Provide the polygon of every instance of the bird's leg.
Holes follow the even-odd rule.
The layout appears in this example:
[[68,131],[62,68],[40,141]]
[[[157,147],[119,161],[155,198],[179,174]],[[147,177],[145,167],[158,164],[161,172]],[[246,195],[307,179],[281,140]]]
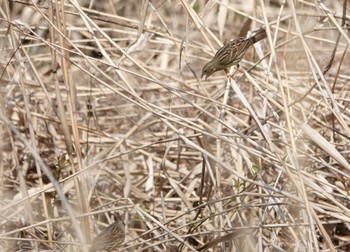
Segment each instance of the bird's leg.
[[234,69],[234,71],[232,75],[230,73],[228,69],[226,67],[225,72],[228,79],[233,78],[236,73],[237,71],[238,73],[239,64],[237,64]]
[[225,68],[224,70],[228,79],[232,78],[231,77],[231,75],[229,69]]

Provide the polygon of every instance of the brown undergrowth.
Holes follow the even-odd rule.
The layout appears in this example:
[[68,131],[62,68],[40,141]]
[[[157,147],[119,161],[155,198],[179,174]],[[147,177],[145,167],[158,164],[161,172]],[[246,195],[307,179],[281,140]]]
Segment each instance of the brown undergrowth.
[[[115,212],[123,215],[126,237],[119,251],[349,251],[349,203],[349,82],[349,8],[346,1],[241,1],[237,0],[207,1],[164,0],[58,1],[30,1],[8,0],[0,3],[0,93],[0,130],[2,138],[0,145],[0,251],[88,251],[94,236],[114,221]],[[215,73],[206,81],[199,78],[203,66],[224,43],[243,34],[249,35],[261,27],[266,27],[268,38],[249,49],[233,78],[228,80],[223,71]]]

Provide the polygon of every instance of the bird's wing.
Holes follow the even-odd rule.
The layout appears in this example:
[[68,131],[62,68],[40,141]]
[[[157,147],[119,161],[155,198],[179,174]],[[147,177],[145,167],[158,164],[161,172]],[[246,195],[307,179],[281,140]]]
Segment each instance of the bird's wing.
[[214,57],[215,58],[217,58],[222,65],[229,65],[234,61],[237,56],[237,47],[238,49],[237,43],[241,43],[244,39],[245,38],[240,38],[231,41],[219,49]]

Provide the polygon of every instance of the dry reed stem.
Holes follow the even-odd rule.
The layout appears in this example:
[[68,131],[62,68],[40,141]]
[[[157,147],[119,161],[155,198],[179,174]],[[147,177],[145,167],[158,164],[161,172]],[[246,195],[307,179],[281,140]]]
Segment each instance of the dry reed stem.
[[[350,220],[349,201],[349,67],[348,45],[350,41],[346,24],[348,13],[347,1],[256,1],[256,6],[248,1],[151,1],[52,1],[36,2],[13,0],[0,3],[0,82],[0,131],[2,135],[0,169],[1,180],[0,231],[0,250],[53,250],[68,251],[87,250],[95,234],[109,223],[113,211],[125,215],[126,237],[121,251],[263,251],[268,249],[308,251],[329,250],[346,250],[349,230],[346,224]],[[233,79],[228,82],[224,72],[218,72],[205,81],[198,79],[201,68],[222,44],[239,35],[248,19],[252,20],[250,30],[265,26],[269,37],[249,50]]]

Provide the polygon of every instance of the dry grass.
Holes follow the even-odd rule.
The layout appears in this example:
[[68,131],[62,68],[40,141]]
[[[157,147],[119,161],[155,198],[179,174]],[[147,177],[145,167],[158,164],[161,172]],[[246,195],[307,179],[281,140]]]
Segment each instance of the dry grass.
[[[1,198],[0,213],[0,250],[17,251],[39,250],[52,251],[87,251],[94,236],[112,221],[113,212],[123,213],[127,236],[120,251],[350,251],[349,171],[350,113],[349,107],[350,61],[349,52],[349,7],[346,1],[275,0],[257,1],[224,0],[218,1],[153,0],[65,1],[33,1],[8,0],[0,3],[0,84],[0,130],[3,140],[0,145]],[[206,81],[200,80],[201,68],[222,44],[247,31],[246,20],[251,20],[250,32],[266,26],[269,38],[250,49],[233,79],[228,80],[223,72],[217,72]]]

